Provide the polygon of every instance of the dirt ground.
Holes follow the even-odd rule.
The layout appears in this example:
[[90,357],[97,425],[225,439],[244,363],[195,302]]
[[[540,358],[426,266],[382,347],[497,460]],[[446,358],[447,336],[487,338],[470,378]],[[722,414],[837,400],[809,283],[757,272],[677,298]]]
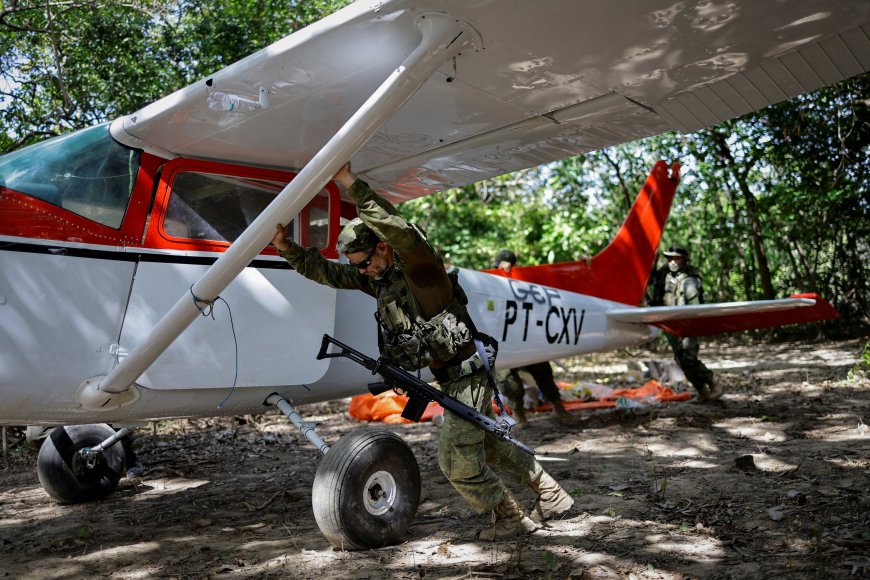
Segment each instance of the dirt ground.
[[[728,390],[718,404],[667,403],[636,410],[573,411],[584,420],[581,428],[560,428],[549,413],[530,414],[530,425],[516,435],[536,450],[545,466],[577,499],[567,516],[518,541],[488,544],[474,538],[489,520],[473,513],[452,489],[436,465],[437,428],[430,423],[376,427],[397,431],[416,452],[423,478],[422,502],[406,543],[364,553],[334,550],[319,532],[311,510],[311,486],[320,455],[280,414],[272,413],[251,417],[165,422],[136,430],[136,447],[147,471],[142,478],[122,479],[120,489],[103,502],[66,506],[52,502],[37,482],[34,451],[22,445],[12,448],[8,466],[0,471],[0,578],[350,578],[354,579],[407,578],[623,578],[666,579],[689,578],[870,578],[870,379],[853,373],[867,339],[845,341],[777,344],[703,343],[702,356]],[[631,361],[667,358],[667,353],[637,349],[562,361],[556,377],[569,382],[584,380],[622,387],[640,376]],[[318,432],[328,443],[361,425],[346,414],[347,400],[301,408],[306,420],[320,421]],[[532,493],[514,486],[515,494],[530,506]]]

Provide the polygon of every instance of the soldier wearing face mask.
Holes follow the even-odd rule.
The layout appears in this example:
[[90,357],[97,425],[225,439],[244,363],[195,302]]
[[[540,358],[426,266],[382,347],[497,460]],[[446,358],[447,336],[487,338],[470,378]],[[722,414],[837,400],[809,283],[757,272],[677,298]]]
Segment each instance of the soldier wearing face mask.
[[[675,245],[662,252],[668,262],[653,273],[651,306],[678,306],[704,303],[703,288],[699,271],[689,263],[689,252],[685,247]],[[680,338],[665,332],[666,337],[672,350],[676,361],[697,392],[697,402],[703,403],[720,398],[724,392],[722,386],[715,383],[713,373],[698,359],[699,343],[695,337]]]

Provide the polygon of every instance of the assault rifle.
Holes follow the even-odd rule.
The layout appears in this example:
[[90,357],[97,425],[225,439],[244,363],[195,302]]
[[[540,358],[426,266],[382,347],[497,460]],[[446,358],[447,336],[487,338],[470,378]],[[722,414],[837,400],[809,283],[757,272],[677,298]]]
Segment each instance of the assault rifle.
[[[372,383],[368,385],[369,390],[374,396],[392,389],[407,395],[409,400],[403,410],[401,417],[418,423],[430,400],[436,402],[444,408],[528,453],[534,455],[534,450],[510,436],[510,425],[498,422],[467,405],[435,388],[383,357],[373,359],[325,334],[317,359],[345,357],[367,368],[374,374],[379,374],[384,378],[383,382]],[[334,352],[329,352],[330,345],[335,345],[338,350]]]

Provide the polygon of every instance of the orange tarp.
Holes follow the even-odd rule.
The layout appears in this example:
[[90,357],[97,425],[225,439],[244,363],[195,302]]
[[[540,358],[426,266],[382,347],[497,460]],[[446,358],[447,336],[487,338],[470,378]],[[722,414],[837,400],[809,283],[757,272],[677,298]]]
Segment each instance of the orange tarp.
[[[409,398],[405,396],[397,394],[391,390],[376,396],[369,394],[352,397],[349,409],[350,415],[358,420],[391,423],[410,423],[401,417],[402,411]],[[431,420],[434,415],[443,413],[441,406],[431,401],[422,415],[421,421]]]
[[[401,418],[401,413],[408,399],[403,395],[399,395],[391,390],[376,396],[369,394],[352,397],[349,409],[350,415],[358,420],[389,423],[404,423],[411,422]],[[617,399],[624,397],[628,399],[654,399],[658,402],[681,401],[691,398],[691,393],[676,393],[652,379],[640,387],[632,389],[615,389],[609,398],[589,401],[579,400],[564,400],[564,405],[567,410],[615,407]],[[444,412],[441,406],[431,401],[424,412],[421,421],[431,420],[433,416]],[[532,411],[546,411],[552,408],[547,404]]]

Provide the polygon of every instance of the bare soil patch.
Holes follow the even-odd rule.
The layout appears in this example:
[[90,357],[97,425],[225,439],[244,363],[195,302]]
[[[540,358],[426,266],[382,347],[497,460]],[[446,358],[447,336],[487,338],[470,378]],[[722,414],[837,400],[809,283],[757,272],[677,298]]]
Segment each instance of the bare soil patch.
[[[423,479],[421,504],[407,543],[378,550],[350,552],[333,549],[318,531],[311,509],[311,488],[320,455],[280,413],[231,418],[165,422],[136,431],[136,448],[147,470],[142,478],[123,479],[119,490],[103,502],[59,506],[40,488],[35,469],[36,452],[23,446],[12,448],[9,466],[0,470],[0,577],[19,578],[589,578],[870,578],[870,379],[852,374],[867,339],[847,341],[779,344],[703,343],[701,356],[728,389],[721,402],[710,405],[671,402],[634,411],[611,409],[573,412],[584,419],[581,428],[560,427],[548,413],[534,413],[518,437],[537,450],[546,467],[578,499],[566,517],[519,541],[489,544],[474,539],[489,520],[472,512],[441,474],[436,461],[437,428],[430,424],[373,426],[398,432],[416,452]],[[639,374],[630,363],[651,358],[668,358],[668,352],[636,350],[565,360],[556,377],[566,381],[588,380],[623,386]],[[301,408],[306,420],[320,421],[319,434],[330,443],[361,425],[346,414],[347,400]],[[514,486],[515,494],[530,506],[531,492]]]

